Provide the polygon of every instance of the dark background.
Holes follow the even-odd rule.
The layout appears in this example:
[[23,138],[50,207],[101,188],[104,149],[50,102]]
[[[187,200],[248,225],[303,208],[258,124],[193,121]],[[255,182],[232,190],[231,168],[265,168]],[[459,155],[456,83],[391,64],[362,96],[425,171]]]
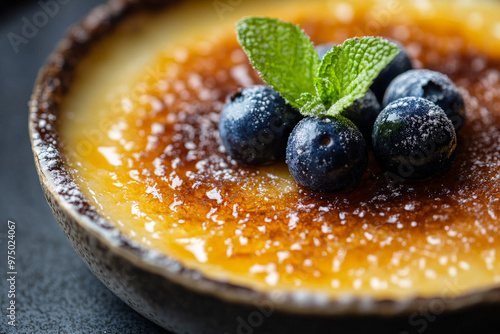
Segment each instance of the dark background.
[[[28,101],[39,69],[69,26],[77,22],[102,0],[65,0],[66,4],[59,6],[59,12],[52,18],[25,44],[20,44],[17,54],[7,36],[12,32],[22,37],[23,16],[32,22],[33,16],[42,9],[37,1],[0,1],[0,195],[0,333],[94,333],[98,334],[152,333],[166,333],[131,309],[118,299],[90,272],[71,247],[55,220],[43,196],[36,173],[28,135]],[[18,273],[16,283],[16,329],[7,325],[6,309],[7,305],[7,219],[16,222],[16,268]]]
[[[28,135],[28,102],[39,69],[69,26],[77,22],[94,7],[106,0],[65,0],[66,4],[59,6],[58,12],[25,44],[19,45],[17,54],[8,38],[10,32],[22,36],[23,18],[32,21],[33,15],[42,10],[37,0],[26,1],[0,0],[0,249],[0,333],[20,333],[125,334],[129,333],[168,334],[132,310],[111,293],[87,268],[71,247],[55,220],[43,196],[36,173]],[[432,315],[424,327],[420,322],[412,326],[408,321],[406,327],[395,333],[447,333],[450,321],[464,333],[500,333],[500,317],[496,308],[455,315],[446,319],[436,318]],[[16,222],[16,268],[18,273],[16,283],[17,328],[7,326],[6,310],[7,304],[7,220]],[[373,328],[372,333],[380,333],[380,328]],[[43,3],[58,0],[42,0]]]

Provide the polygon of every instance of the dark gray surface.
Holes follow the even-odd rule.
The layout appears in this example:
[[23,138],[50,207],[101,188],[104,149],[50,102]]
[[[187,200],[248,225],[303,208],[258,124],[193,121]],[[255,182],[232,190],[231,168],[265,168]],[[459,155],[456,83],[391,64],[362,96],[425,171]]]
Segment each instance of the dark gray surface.
[[[67,241],[54,219],[41,191],[35,170],[28,135],[28,109],[27,105],[38,70],[68,27],[86,14],[90,9],[104,0],[66,0],[67,4],[60,7],[59,13],[49,20],[27,44],[20,45],[17,55],[6,36],[11,32],[22,35],[23,18],[31,19],[40,9],[37,0],[31,0],[7,10],[0,9],[0,229],[0,333],[97,333],[102,334],[129,333],[168,334],[126,306],[98,281],[78,257]],[[454,325],[454,333],[500,333],[500,320],[498,308],[488,308],[441,318],[425,312],[412,319],[403,319],[401,327],[396,333],[449,333],[450,323]],[[7,327],[6,309],[7,305],[6,263],[7,243],[6,235],[8,218],[16,222],[17,260],[17,289],[16,294],[17,316],[17,328]],[[381,329],[374,327],[372,333],[378,333]]]
[[[92,7],[105,1],[99,0],[70,0],[64,5],[60,5],[59,12],[52,18],[25,44],[20,45],[16,54],[7,36],[11,32],[22,36],[23,18],[32,21],[34,15],[42,10],[36,1],[28,1],[0,12],[0,191],[0,333],[166,333],[131,309],[116,297],[90,272],[71,247],[56,222],[43,196],[35,169],[28,136],[28,109],[27,105],[38,70],[68,27],[86,15]],[[6,235],[8,218],[16,223],[16,267],[18,273],[16,283],[16,329],[7,325],[6,309],[8,301],[7,294],[7,240]]]

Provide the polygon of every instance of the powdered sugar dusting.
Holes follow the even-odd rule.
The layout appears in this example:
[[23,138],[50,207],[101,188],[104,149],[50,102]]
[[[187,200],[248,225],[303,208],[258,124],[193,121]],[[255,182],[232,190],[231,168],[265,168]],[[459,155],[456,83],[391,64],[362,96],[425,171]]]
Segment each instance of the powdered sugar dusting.
[[[500,197],[500,125],[499,63],[470,49],[471,45],[439,35],[435,31],[410,24],[394,31],[400,36],[404,36],[417,63],[448,73],[466,99],[468,122],[460,134],[456,162],[448,173],[422,183],[394,184],[380,170],[372,159],[360,185],[352,191],[336,195],[319,195],[297,186],[283,163],[259,168],[239,165],[222,150],[218,136],[218,116],[227,96],[241,87],[261,83],[232,40],[225,40],[205,46],[202,50],[183,50],[170,58],[167,54],[160,63],[158,75],[163,83],[146,88],[141,98],[120,100],[126,126],[115,123],[109,136],[123,164],[103,164],[94,170],[80,168],[81,178],[92,178],[95,170],[114,173],[115,177],[95,191],[95,198],[112,220],[130,224],[122,228],[133,238],[163,252],[188,259],[194,263],[219,266],[226,273],[257,280],[270,287],[303,288],[326,287],[328,292],[374,293],[413,294],[417,291],[437,291],[453,278],[479,285],[500,275],[497,241],[499,237]],[[327,23],[308,21],[314,39],[326,40]],[[37,154],[48,170],[57,164],[57,152],[48,149]],[[128,223],[132,205],[134,209],[134,220]],[[39,126],[47,126],[47,120],[38,120]],[[454,52],[439,50],[442,44]],[[388,28],[380,32],[389,35],[393,32]],[[350,35],[349,26],[343,26]],[[470,274],[480,271],[482,275]]]

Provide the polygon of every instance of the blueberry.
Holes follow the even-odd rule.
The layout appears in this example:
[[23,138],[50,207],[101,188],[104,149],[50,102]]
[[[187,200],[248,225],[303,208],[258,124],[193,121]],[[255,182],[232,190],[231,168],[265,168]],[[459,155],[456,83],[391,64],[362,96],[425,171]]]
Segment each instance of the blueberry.
[[382,169],[401,179],[424,179],[435,175],[450,167],[454,159],[457,140],[453,125],[441,108],[425,98],[407,97],[391,102],[378,116],[374,126],[372,140],[374,156]]
[[382,102],[387,88],[395,77],[413,68],[412,62],[408,55],[406,50],[399,42],[388,39],[397,45],[401,50],[399,54],[382,70],[378,76],[374,81],[370,88],[374,93],[380,103]]
[[302,117],[296,110],[286,103],[280,95],[270,87],[261,85],[247,88],[232,96],[222,111],[219,123],[220,137],[225,148],[229,155],[238,162],[256,165],[274,162],[285,157],[286,147],[289,134]]
[[365,142],[361,133],[353,123],[344,117],[338,116],[334,118],[328,117],[323,118],[309,117],[300,121],[291,134],[288,142],[286,160],[289,169],[296,182],[309,189],[318,192],[339,192],[353,187],[359,182],[367,166],[367,150]]
[[372,132],[374,123],[377,117],[381,110],[381,107],[376,97],[372,91],[368,90],[364,97],[357,100],[341,114],[352,121],[359,129],[367,142],[371,141]]
[[422,69],[409,71],[397,77],[391,84],[387,90],[384,99],[384,105],[403,97],[408,96],[420,97],[425,98],[438,105],[442,108],[448,117],[452,122],[456,131],[460,130],[465,122],[465,107],[464,100],[454,83],[445,75],[439,72]]
[[332,49],[335,44],[335,43],[330,42],[330,43],[321,44],[315,47],[318,54],[320,60],[322,60],[327,53],[332,50]]

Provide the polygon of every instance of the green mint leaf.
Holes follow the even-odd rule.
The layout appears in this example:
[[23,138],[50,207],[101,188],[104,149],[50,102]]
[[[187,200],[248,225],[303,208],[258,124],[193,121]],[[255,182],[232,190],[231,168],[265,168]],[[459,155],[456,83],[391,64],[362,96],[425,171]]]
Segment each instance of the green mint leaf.
[[332,116],[340,114],[356,100],[364,96],[375,78],[379,75],[380,71],[386,67],[397,55],[400,51],[397,45],[379,37],[364,37],[362,38],[350,39],[346,41],[340,46],[334,46],[332,51],[327,53],[320,64],[317,76],[314,82],[317,92],[327,111],[325,115]]
[[338,100],[340,91],[340,83],[337,77],[334,70],[333,65],[335,61],[340,55],[343,50],[339,47],[335,47],[326,54],[321,62],[317,75],[315,79],[315,84],[316,90],[320,98],[323,102],[327,110],[331,107],[332,103]]
[[308,93],[303,93],[300,98],[296,102],[301,114],[305,116],[314,116],[319,117],[326,114],[327,110],[322,100],[316,95]]
[[356,100],[364,96],[373,81],[379,74],[397,55],[400,51],[397,45],[379,37],[365,37],[346,40],[342,45],[333,47],[332,51],[328,52],[320,63],[319,58],[313,45],[308,36],[296,25],[271,18],[261,17],[248,17],[238,22],[236,27],[238,40],[248,57],[253,67],[258,70],[263,80],[277,91],[290,104],[306,116],[332,116],[339,115]]
[[[272,18],[260,17],[248,17],[238,22],[236,28],[238,40],[248,57],[253,67],[258,70],[263,80],[277,91],[289,104],[298,109],[315,101],[316,92],[315,83],[319,65],[319,58],[309,37],[296,25]],[[308,100],[304,100],[303,92],[308,94]]]

